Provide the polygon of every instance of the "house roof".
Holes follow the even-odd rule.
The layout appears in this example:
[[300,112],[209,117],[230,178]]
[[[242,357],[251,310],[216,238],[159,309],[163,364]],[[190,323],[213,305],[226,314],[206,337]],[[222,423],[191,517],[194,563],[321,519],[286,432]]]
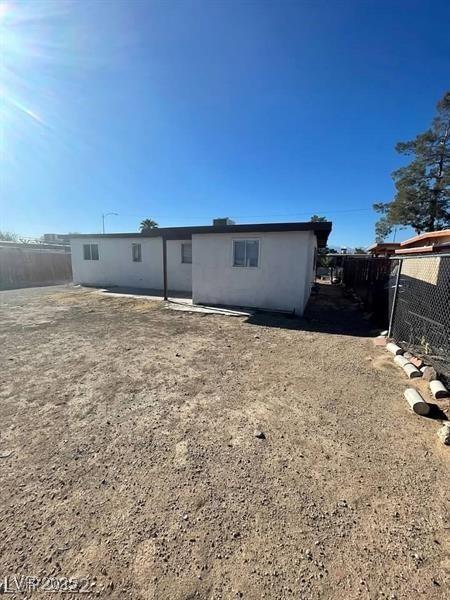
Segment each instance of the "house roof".
[[388,250],[392,249],[393,250],[400,247],[400,243],[398,242],[377,242],[367,247],[367,252],[379,251]]
[[432,253],[436,251],[436,245],[429,245],[425,246],[421,246],[408,248],[402,248],[398,249],[395,251],[395,255],[410,254],[417,254]]
[[273,223],[230,225],[224,225],[216,226],[212,225],[204,226],[156,228],[144,232],[128,233],[94,234],[76,234],[70,235],[70,239],[87,238],[128,238],[151,237],[163,237],[167,239],[191,239],[192,235],[218,233],[254,233],[277,232],[312,231],[316,234],[319,247],[325,247],[332,228],[332,222],[290,222],[286,223]]
[[427,232],[408,239],[401,243],[401,247],[408,247],[415,244],[420,241],[429,242],[437,238],[446,237],[450,237],[450,229],[445,229],[447,230],[443,230],[431,232]]
[[450,229],[441,230],[442,231],[427,232],[409,239],[401,243],[400,248],[395,251],[395,255],[422,254],[428,254],[433,253],[448,252],[450,245]]

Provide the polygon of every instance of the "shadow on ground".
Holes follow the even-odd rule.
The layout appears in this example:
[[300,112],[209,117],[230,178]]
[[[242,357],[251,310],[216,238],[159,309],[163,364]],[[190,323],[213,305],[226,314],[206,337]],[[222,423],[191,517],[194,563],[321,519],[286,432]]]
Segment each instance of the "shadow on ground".
[[[361,310],[358,304],[344,295],[343,287],[324,283],[317,283],[309,301],[303,317],[299,318],[293,315],[276,312],[259,311],[253,308],[247,309],[239,307],[216,305],[205,308],[205,312],[215,312],[237,316],[247,316],[246,322],[253,325],[307,331],[366,337],[375,335],[377,332],[367,316]],[[159,290],[113,286],[104,287],[100,290],[107,294],[114,294],[126,296],[144,296],[157,299],[163,299],[163,292]],[[191,304],[191,292],[170,292],[170,299],[172,304]]]
[[[89,286],[85,284],[82,286],[96,289],[104,293],[111,294],[118,294],[126,296],[142,296],[164,299],[164,292],[158,289],[148,288],[125,287],[119,286]],[[169,296],[171,300],[173,298],[178,299],[190,299],[192,295],[191,291],[170,291]]]
[[425,418],[430,418],[428,419],[443,421],[448,421],[448,418],[446,414],[437,404],[428,402],[429,408],[430,406],[430,411],[428,415],[425,415]]
[[283,328],[293,330],[311,331],[344,335],[366,337],[375,335],[376,331],[369,319],[360,309],[358,304],[344,296],[343,288],[326,283],[318,283],[309,301],[303,317],[297,318],[291,315],[285,315],[278,313],[256,312],[247,318],[247,323],[262,326]]

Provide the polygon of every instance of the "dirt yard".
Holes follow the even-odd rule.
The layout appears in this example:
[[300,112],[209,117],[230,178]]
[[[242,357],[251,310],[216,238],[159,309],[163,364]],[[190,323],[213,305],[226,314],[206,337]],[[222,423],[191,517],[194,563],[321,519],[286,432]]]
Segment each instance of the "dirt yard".
[[[79,578],[89,597],[177,600],[197,599],[259,599],[450,598],[450,450],[437,440],[439,421],[412,415],[402,397],[408,381],[385,350],[374,347],[369,326],[357,310],[327,287],[303,320],[260,315],[246,318],[168,311],[161,302],[103,296],[91,290],[63,287],[0,293],[0,476],[0,581],[12,575]],[[32,597],[49,596],[42,590]],[[266,439],[254,436],[260,430]]]

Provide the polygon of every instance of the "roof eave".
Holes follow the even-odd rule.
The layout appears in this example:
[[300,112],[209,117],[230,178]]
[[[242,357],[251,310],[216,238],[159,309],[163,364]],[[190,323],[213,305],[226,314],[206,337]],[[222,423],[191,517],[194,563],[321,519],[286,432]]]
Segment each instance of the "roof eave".
[[416,243],[423,240],[428,239],[450,236],[450,229],[441,230],[430,232],[426,232],[404,241],[401,244],[402,247],[408,246],[411,244]]
[[214,226],[212,225],[204,226],[161,228],[157,228],[142,232],[131,233],[91,234],[75,234],[70,236],[70,239],[105,238],[122,238],[163,237],[167,239],[189,239],[194,235],[208,234],[243,233],[284,232],[309,231],[314,232],[317,238],[318,244],[321,248],[325,246],[332,228],[332,222],[291,222],[287,223],[269,223]]

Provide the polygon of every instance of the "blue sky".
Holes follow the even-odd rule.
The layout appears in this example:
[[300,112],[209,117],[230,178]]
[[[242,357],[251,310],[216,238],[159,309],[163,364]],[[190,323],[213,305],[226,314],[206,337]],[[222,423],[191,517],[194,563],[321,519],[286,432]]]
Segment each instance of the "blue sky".
[[[17,2],[9,0],[0,4],[1,133],[0,138],[0,227],[29,237],[47,232],[100,232],[102,212],[120,213],[107,219],[107,231],[134,231],[143,217],[155,218],[161,226],[209,223],[214,216],[230,216],[241,222],[301,221],[318,212],[334,222],[331,244],[353,246],[371,244],[376,216],[371,209],[373,201],[388,201],[394,192],[390,173],[404,161],[394,151],[396,141],[410,139],[429,125],[438,100],[450,84],[450,3],[443,1],[310,1],[169,1],[160,2],[132,1]],[[407,238],[411,231],[399,232],[398,239]]]

